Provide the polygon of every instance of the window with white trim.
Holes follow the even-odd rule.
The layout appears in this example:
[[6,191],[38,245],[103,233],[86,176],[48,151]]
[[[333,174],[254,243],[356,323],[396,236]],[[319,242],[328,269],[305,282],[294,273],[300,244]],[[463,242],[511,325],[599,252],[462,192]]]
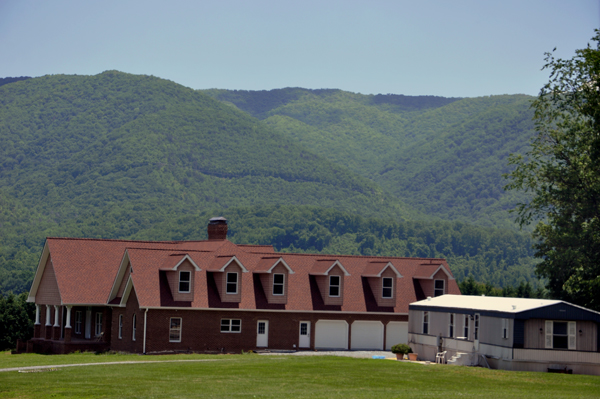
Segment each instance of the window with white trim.
[[502,338],[504,339],[508,339],[509,337],[509,319],[503,318],[502,321]]
[[132,341],[136,341],[136,314],[134,314],[132,318]]
[[434,280],[434,297],[444,295],[445,291],[445,281],[443,280]]
[[423,334],[428,334],[429,315],[429,313],[428,311],[424,311],[423,313],[423,317],[422,330]]
[[273,277],[273,295],[284,295],[284,289],[285,275],[283,274],[274,274]]
[[182,293],[188,293],[190,292],[191,280],[191,272],[189,271],[180,271],[179,274],[179,292]]
[[333,276],[329,276],[329,296],[332,297],[339,297],[340,295],[340,285],[341,279],[339,275],[331,275]]
[[479,332],[480,316],[477,312],[474,316],[474,340],[479,340]]
[[448,337],[453,338],[454,336],[455,319],[455,315],[454,313],[450,313],[449,316],[449,328]]
[[118,338],[121,339],[122,339],[123,321],[123,314],[119,315],[118,324]]
[[228,272],[226,276],[226,293],[229,294],[237,294],[238,292],[238,273],[236,272]]
[[221,324],[220,328],[221,332],[232,333],[240,333],[241,331],[241,319],[221,319]]
[[382,280],[382,298],[393,298],[393,278],[387,277],[383,277]]
[[95,323],[95,336],[100,336],[102,333],[102,314],[101,312],[97,312],[96,314]]
[[81,334],[82,328],[82,311],[76,311],[75,314],[75,334]]
[[465,314],[464,317],[464,326],[463,331],[465,339],[469,340],[469,315]]
[[182,320],[179,316],[174,318],[170,318],[169,338],[169,342],[181,342]]

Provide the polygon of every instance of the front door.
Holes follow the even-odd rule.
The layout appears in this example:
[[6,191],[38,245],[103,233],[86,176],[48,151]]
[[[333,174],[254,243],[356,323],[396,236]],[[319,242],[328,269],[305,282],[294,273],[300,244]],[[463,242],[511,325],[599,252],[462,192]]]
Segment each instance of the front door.
[[257,341],[256,346],[259,347],[268,347],[268,321],[258,321],[257,328]]
[[300,321],[299,343],[299,348],[310,348],[310,322],[306,321],[302,321],[301,323]]

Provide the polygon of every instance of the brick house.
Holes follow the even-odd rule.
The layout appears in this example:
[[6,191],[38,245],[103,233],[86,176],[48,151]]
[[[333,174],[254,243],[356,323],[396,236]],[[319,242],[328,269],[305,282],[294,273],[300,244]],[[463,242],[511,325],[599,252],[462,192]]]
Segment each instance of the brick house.
[[222,218],[212,218],[208,226],[209,240],[159,242],[68,238],[47,238],[28,299],[37,306],[33,340],[20,344],[19,351],[65,353],[77,350],[111,350],[141,353],[181,352],[235,352],[260,349],[286,350],[319,349],[388,349],[394,344],[408,341],[408,303],[443,294],[461,294],[445,259],[437,259],[278,253],[270,246],[240,245],[227,241],[227,221]]

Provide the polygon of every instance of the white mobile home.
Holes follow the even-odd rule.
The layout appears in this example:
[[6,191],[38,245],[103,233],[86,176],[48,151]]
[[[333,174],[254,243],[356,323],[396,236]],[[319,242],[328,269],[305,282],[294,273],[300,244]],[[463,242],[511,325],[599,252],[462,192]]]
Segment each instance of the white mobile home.
[[508,370],[570,372],[574,373],[600,375],[600,313],[562,301],[533,299],[456,295],[443,295],[409,304],[409,344],[421,359],[433,361],[440,358],[451,364],[479,365]]

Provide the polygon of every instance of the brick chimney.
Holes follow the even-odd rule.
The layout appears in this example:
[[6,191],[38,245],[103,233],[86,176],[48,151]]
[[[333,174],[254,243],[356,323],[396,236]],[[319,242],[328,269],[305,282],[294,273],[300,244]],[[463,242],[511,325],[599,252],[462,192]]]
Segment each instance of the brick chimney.
[[208,229],[208,240],[224,240],[227,238],[227,234],[228,228],[226,219],[222,217],[214,217],[209,220]]

